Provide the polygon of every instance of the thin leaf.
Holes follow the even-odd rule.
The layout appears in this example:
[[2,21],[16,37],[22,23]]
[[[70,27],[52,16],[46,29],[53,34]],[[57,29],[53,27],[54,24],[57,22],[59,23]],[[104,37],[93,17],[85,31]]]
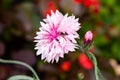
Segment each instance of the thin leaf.
[[7,79],[9,80],[35,80],[33,78],[28,76],[22,75],[15,75],[17,76],[13,76],[9,78]]

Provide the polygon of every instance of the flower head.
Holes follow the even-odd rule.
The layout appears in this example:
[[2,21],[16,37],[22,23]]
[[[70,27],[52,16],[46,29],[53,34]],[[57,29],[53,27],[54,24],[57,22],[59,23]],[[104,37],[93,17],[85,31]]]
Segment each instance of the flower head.
[[35,38],[35,42],[37,42],[35,49],[39,50],[37,51],[37,55],[40,55],[41,53],[41,59],[45,59],[45,61],[50,62],[54,62],[55,59],[57,63],[59,59],[59,57],[62,57],[63,58],[65,53],[68,53],[70,51],[75,51],[75,49],[77,45],[76,43],[77,43],[75,39],[78,38],[79,38],[79,36],[77,32],[79,30],[80,26],[79,21],[78,23],[78,19],[75,19],[75,15],[74,17],[73,15],[68,17],[68,14],[64,15],[62,15],[57,9],[55,13],[51,11],[51,16],[47,15],[47,18],[42,20],[45,22],[40,22],[41,26],[39,29],[41,30],[38,33],[37,31],[37,36]]
[[87,31],[84,37],[84,43],[88,44],[92,42],[93,35],[91,31]]

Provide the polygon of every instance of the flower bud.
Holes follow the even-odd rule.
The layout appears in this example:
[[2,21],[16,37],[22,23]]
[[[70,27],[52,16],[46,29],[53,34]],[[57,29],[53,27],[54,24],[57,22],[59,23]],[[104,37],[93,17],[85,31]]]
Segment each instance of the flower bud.
[[84,37],[84,43],[86,44],[90,44],[92,41],[93,35],[91,31],[87,31]]

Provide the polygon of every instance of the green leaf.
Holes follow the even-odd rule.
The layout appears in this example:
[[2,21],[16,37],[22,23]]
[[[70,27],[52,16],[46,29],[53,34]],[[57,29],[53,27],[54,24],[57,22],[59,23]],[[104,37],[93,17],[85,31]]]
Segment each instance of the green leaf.
[[107,5],[114,6],[116,2],[116,0],[107,0]]
[[9,78],[7,79],[9,80],[35,80],[33,78],[28,76],[22,75],[15,75],[17,76],[13,76]]
[[103,34],[104,35],[99,35],[94,38],[94,44],[97,46],[102,46],[108,44],[110,42],[105,38],[107,37]]
[[113,57],[117,59],[118,60],[120,60],[120,44],[119,46],[120,43],[118,42],[117,42],[113,44],[111,48]]
[[106,5],[114,6],[116,4],[116,0],[101,0],[102,3]]

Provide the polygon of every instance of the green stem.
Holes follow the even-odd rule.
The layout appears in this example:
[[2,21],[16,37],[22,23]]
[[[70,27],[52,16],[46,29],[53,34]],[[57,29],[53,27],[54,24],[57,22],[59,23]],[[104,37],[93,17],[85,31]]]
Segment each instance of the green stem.
[[96,80],[99,80],[98,70],[96,69],[98,69],[97,65],[97,61],[95,57],[92,53],[88,53],[86,50],[86,54],[93,63],[94,65],[95,72]]
[[97,65],[97,61],[94,55],[94,54],[86,52],[87,55],[93,63],[94,64],[95,72],[96,80],[99,80],[100,77],[101,80],[105,80],[99,69]]
[[0,59],[0,62],[3,63],[16,64],[22,65],[26,67],[30,70],[31,70],[31,71],[34,75],[36,78],[36,80],[40,80],[37,74],[33,68],[27,64],[23,62],[19,61],[9,60]]
[[99,69],[98,67],[98,75],[100,76],[101,80],[105,80],[102,74]]
[[91,60],[94,65],[94,68],[96,80],[99,80],[100,77],[101,80],[105,80],[100,71],[97,65],[97,61],[94,55],[95,54],[89,53],[89,51],[84,48],[83,47],[79,45],[80,50],[85,53],[86,53],[86,54],[90,60]]

